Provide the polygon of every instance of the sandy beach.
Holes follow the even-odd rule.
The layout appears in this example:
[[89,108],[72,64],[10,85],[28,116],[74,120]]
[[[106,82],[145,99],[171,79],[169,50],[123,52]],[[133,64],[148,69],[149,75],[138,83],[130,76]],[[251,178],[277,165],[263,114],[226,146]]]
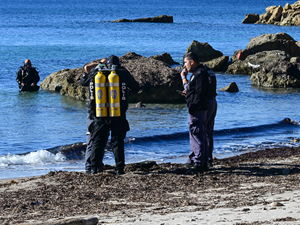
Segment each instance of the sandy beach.
[[[0,212],[0,224],[141,224],[232,224],[236,225],[249,224],[300,224],[300,147],[285,147],[280,148],[260,150],[224,159],[215,159],[213,168],[201,174],[185,168],[180,164],[163,163],[159,164],[152,162],[132,164],[127,165],[125,169],[126,174],[121,176],[115,175],[113,167],[107,166],[103,173],[95,175],[87,175],[82,172],[71,172],[53,171],[43,176],[27,178],[0,180],[1,207]],[[77,222],[80,217],[81,223]]]

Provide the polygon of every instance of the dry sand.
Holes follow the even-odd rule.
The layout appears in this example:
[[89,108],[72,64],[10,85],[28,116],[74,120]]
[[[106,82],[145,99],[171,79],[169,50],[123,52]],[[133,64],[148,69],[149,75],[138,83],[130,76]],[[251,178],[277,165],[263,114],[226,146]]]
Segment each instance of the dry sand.
[[80,172],[51,172],[44,176],[22,179],[0,180],[0,224],[14,224],[38,221],[44,224],[51,219],[71,218],[80,216],[87,217],[97,216],[99,220],[98,224],[232,224],[236,225],[249,224],[300,224],[300,147],[282,148],[262,150],[224,159],[215,159],[214,167],[208,171],[201,174],[185,168],[180,164],[156,164],[151,162],[144,164],[130,164],[126,166],[125,175],[119,176],[115,175],[113,168],[108,166],[104,173],[90,176]]

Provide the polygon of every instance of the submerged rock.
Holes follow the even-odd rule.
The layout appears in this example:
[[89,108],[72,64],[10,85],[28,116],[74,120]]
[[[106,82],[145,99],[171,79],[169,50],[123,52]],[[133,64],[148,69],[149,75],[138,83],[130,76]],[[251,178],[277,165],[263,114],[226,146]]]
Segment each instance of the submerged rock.
[[132,19],[119,19],[111,22],[146,22],[163,23],[173,23],[173,16],[161,15],[160,16],[144,18]]
[[239,92],[239,89],[236,83],[235,82],[231,82],[228,86],[224,87],[223,86],[220,90],[222,91],[231,92]]

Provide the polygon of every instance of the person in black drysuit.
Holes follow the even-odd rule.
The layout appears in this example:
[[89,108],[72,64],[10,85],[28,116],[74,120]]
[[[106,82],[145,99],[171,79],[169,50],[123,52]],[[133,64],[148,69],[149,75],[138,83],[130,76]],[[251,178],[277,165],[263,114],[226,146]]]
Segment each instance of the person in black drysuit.
[[216,88],[217,82],[215,74],[212,69],[204,65],[206,71],[208,72],[210,81],[210,87],[208,93],[208,102],[207,119],[207,123],[206,121],[207,127],[207,134],[208,154],[208,165],[209,167],[213,167],[213,157],[214,141],[213,137],[214,129],[215,119],[217,112],[217,106],[216,95],[217,97]]
[[19,67],[16,80],[18,82],[20,91],[37,91],[39,90],[39,86],[36,84],[39,82],[40,78],[38,72],[35,67],[32,67],[31,62],[28,58],[24,62],[24,66]]
[[[89,128],[93,121],[90,117],[90,115],[88,115],[86,119],[86,125],[87,129],[86,136],[86,143],[85,162],[85,171],[87,174],[91,174],[91,156],[92,144],[91,133],[89,132]],[[97,66],[102,69],[107,69],[107,65],[106,67],[107,62],[107,58],[102,58],[101,60],[100,58],[100,63],[90,63],[88,64],[83,67],[85,73],[89,73],[91,69],[97,67]],[[99,166],[100,168],[104,166],[102,162],[99,162],[98,168]]]
[[[109,68],[113,65],[117,65],[116,72],[119,76],[120,80],[120,84],[121,116],[119,117],[95,117],[95,100],[91,99],[90,102],[89,116],[92,121],[88,129],[91,135],[92,144],[90,162],[91,160],[91,174],[96,174],[103,171],[103,164],[104,150],[110,133],[111,131],[111,144],[113,153],[115,157],[116,167],[116,174],[124,174],[125,159],[124,146],[124,140],[126,136],[127,131],[129,131],[129,124],[126,118],[126,113],[128,106],[128,87],[132,92],[137,93],[139,90],[139,84],[135,80],[131,74],[124,67],[120,66],[119,60],[117,56],[112,55],[108,57],[107,62],[107,67]],[[97,72],[94,68],[89,73],[83,75],[80,81],[81,85],[86,86],[94,87],[94,84],[89,84],[94,82],[94,78]]]
[[[204,65],[200,63],[197,54],[190,52],[185,54],[183,58],[185,69],[181,72],[181,76],[185,92],[186,98],[189,114],[189,129],[191,152],[187,160],[186,165],[189,166],[194,166],[194,169],[198,172],[204,172],[207,168],[208,158],[207,135],[207,128],[206,124],[207,120],[208,98],[209,87],[210,85],[208,72],[205,69]],[[187,75],[189,71],[193,73],[189,82],[187,79]]]

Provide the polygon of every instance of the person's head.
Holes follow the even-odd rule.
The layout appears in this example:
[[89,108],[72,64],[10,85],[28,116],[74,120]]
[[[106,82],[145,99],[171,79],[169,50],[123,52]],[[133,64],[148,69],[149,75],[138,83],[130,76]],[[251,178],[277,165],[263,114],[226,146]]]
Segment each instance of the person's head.
[[27,58],[24,62],[24,66],[28,68],[32,67],[31,66],[31,61],[28,59]]
[[110,67],[113,65],[119,66],[120,65],[119,60],[119,58],[117,56],[113,55],[112,55],[108,57],[107,60],[107,66]]
[[186,53],[183,57],[184,65],[189,72],[193,72],[191,71],[198,66],[200,64],[199,59],[199,58],[196,53],[192,52],[190,52]]

